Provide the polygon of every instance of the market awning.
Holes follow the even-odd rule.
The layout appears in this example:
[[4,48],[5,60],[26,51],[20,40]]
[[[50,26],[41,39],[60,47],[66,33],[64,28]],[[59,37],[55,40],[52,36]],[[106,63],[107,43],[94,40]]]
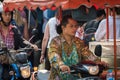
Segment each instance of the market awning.
[[4,0],[3,3],[4,9],[9,8],[11,9],[9,10],[12,10],[16,8],[21,8],[22,9],[25,5],[28,9],[32,9],[30,8],[35,9],[38,7],[41,8],[43,7],[50,8],[53,6],[59,7],[60,6],[64,4],[68,3],[69,0]]
[[92,7],[90,6],[94,4],[100,7],[102,7],[106,4],[109,4],[111,6],[118,4],[120,4],[120,1],[118,0],[4,0],[3,3],[4,9],[9,8],[12,10],[16,8],[21,8],[21,9],[25,6],[27,6],[29,10],[30,9],[33,8],[31,9],[36,9],[36,7],[40,7],[40,8],[44,7],[51,8],[53,5],[57,7],[62,6],[63,11],[64,10],[69,9],[75,9],[81,6],[82,5],[84,5],[88,7]]
[[108,5],[112,7],[115,5],[119,5],[120,4],[120,0],[90,0],[92,4],[96,4],[100,7],[105,6],[103,5]]

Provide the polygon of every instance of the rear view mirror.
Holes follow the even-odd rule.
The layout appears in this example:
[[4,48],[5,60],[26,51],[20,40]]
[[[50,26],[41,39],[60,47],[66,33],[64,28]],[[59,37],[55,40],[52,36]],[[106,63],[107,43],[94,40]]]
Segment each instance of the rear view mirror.
[[94,52],[96,56],[101,57],[102,53],[102,46],[100,45],[96,45]]
[[32,35],[37,35],[38,34],[38,30],[34,28],[32,31]]

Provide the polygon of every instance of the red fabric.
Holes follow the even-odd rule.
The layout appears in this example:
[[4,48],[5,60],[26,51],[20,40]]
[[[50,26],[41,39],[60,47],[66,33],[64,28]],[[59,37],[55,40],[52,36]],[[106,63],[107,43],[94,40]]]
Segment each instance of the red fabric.
[[62,6],[62,8],[63,10],[68,9],[73,9],[77,8],[81,5],[86,5],[88,7],[92,7],[90,6],[94,4],[100,7],[102,7],[106,4],[108,4],[112,6],[118,4],[120,4],[120,1],[118,0],[101,0],[103,1],[99,0],[5,0],[3,1],[4,5],[4,9],[8,7],[12,10],[15,8],[20,8],[18,7],[24,8],[22,7],[27,6],[30,10],[32,6],[33,10],[34,9],[39,6],[39,7],[46,6],[48,7],[46,8],[51,8],[51,7],[53,4],[57,7]]

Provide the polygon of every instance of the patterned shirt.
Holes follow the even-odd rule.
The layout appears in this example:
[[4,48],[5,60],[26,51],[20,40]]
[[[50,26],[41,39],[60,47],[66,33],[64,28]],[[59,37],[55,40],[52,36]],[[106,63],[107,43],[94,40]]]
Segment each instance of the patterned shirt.
[[[65,64],[63,61],[61,55],[62,57],[62,45],[64,45],[64,50],[66,54],[67,52],[67,56],[70,56],[71,51],[72,53],[73,47],[73,43],[76,47],[78,56],[79,56],[79,60],[80,62],[85,60],[89,60],[93,61],[100,60],[95,56],[94,55],[89,49],[87,49],[89,48],[84,46],[84,42],[78,38],[74,37],[70,46],[65,40],[63,36],[64,35],[59,35],[61,36],[58,36],[52,39],[51,44],[50,42],[50,47],[48,53],[49,59],[52,67],[53,65],[54,68],[58,68],[60,65]],[[50,71],[52,72],[51,73],[50,76],[55,76],[51,74],[55,72]]]
[[10,25],[8,30],[8,34],[5,36],[1,26],[0,27],[0,34],[2,38],[3,42],[4,44],[5,42],[5,47],[6,45],[8,49],[10,49],[14,48],[14,32],[12,30],[13,26],[11,25]]

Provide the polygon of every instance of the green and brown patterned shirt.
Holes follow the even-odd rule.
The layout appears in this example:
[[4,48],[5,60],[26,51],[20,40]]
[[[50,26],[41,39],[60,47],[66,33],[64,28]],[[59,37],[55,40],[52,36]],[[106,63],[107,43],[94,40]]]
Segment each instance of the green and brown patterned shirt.
[[[60,65],[65,64],[63,60],[62,61],[63,57],[62,59],[62,53],[63,49],[65,50],[64,51],[68,57],[69,57],[71,53],[73,50],[73,45],[75,45],[77,51],[78,57],[79,58],[75,57],[77,58],[75,59],[79,59],[79,62],[86,60],[97,61],[99,60],[98,57],[97,57],[88,49],[89,48],[84,46],[84,41],[80,40],[80,39],[75,37],[72,39],[72,43],[70,44],[67,43],[63,36],[64,35],[59,35],[61,36],[58,36],[54,38],[53,39],[50,44],[50,46],[48,52],[49,61],[50,61],[52,67],[57,68],[55,69],[59,68]],[[51,73],[50,76],[52,76],[52,77],[56,75],[54,73],[51,69]],[[49,80],[53,80],[55,79],[51,79]],[[63,46],[64,44],[64,47]]]

